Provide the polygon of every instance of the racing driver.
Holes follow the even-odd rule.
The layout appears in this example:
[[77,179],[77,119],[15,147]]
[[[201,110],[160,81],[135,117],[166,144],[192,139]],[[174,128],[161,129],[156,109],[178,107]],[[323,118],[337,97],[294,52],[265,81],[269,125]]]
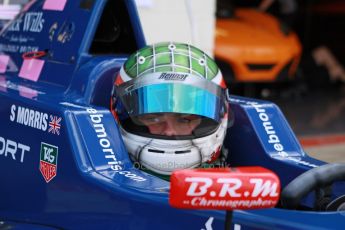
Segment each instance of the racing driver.
[[214,61],[206,54],[197,48],[187,44],[167,42],[144,47],[129,57],[116,77],[112,93],[111,104],[111,110],[120,127],[125,145],[135,166],[164,179],[168,180],[173,170],[200,167],[219,167],[225,163],[226,151],[222,151],[222,145],[226,132],[229,116],[228,96],[222,74]]

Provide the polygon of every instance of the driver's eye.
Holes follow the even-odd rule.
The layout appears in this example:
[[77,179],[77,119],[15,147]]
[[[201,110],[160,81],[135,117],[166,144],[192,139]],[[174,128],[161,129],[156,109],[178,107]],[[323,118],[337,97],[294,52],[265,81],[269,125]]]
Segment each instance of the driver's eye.
[[198,116],[192,115],[188,115],[190,116],[183,116],[178,118],[177,120],[180,124],[181,123],[187,124],[192,122],[200,118],[196,117]]
[[155,122],[153,123],[158,122],[159,122],[162,120],[158,117],[151,117],[153,118],[148,118],[144,120],[146,121],[151,122]]
[[151,124],[158,123],[162,122],[162,116],[145,116],[139,119],[142,121],[142,122]]
[[177,120],[179,123],[183,123],[186,124],[191,122],[192,120],[188,118],[180,118]]

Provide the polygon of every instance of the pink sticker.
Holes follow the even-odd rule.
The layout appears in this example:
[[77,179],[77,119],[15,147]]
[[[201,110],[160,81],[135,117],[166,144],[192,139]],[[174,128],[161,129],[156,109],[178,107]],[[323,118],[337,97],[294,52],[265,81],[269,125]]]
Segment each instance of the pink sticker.
[[44,10],[48,10],[63,11],[66,4],[67,0],[45,0],[43,7]]
[[23,86],[18,86],[19,94],[24,97],[32,99],[32,98],[37,97],[38,93],[36,90]]
[[7,55],[0,55],[0,73],[5,73],[7,69],[7,66],[9,62],[10,57]]
[[19,75],[21,77],[29,80],[36,81],[38,80],[41,72],[43,68],[45,61],[37,59],[24,59],[23,63],[20,70]]
[[0,76],[0,91],[5,92],[7,92],[7,87],[6,78],[4,76]]

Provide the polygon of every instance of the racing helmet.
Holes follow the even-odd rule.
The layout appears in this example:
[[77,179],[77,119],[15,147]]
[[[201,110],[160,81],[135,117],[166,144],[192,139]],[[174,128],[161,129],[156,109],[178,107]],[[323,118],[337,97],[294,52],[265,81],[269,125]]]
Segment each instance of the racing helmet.
[[[111,110],[120,127],[123,139],[131,159],[138,165],[151,172],[162,175],[170,175],[174,170],[199,167],[205,163],[212,163],[219,157],[226,131],[229,118],[229,106],[227,89],[221,73],[214,60],[201,50],[188,44],[167,42],[146,46],[130,56],[123,65],[116,77],[113,88],[111,102]],[[160,133],[152,133],[146,124],[140,118],[151,115],[151,119],[155,121],[158,117],[167,114],[176,118],[180,122],[188,122],[183,117],[190,116],[197,117],[198,122],[194,124],[194,129],[188,133],[176,133],[172,135],[164,135]]]

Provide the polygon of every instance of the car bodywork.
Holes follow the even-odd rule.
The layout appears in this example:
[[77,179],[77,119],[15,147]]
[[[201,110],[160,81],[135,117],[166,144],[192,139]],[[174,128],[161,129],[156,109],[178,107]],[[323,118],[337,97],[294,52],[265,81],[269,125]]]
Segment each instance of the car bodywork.
[[[102,0],[98,1],[81,0],[67,1],[59,6],[50,5],[45,1],[32,1],[9,27],[0,33],[0,43],[2,72],[0,76],[0,183],[0,227],[18,229],[214,229],[224,228],[225,211],[212,211],[184,210],[172,208],[168,203],[169,183],[136,168],[130,160],[119,132],[119,128],[109,109],[109,97],[114,77],[129,54],[144,46],[145,42],[134,2],[129,0],[109,1]],[[303,150],[280,110],[274,103],[233,96],[229,100],[235,119],[224,142],[230,153],[229,163],[234,166],[245,166],[258,165],[272,170],[280,177],[282,188],[301,173],[325,163],[308,156]],[[276,208],[266,210],[234,211],[233,226],[237,229],[305,229],[309,228],[328,229],[343,225],[345,221],[342,212],[325,212],[290,210]],[[45,55],[39,58],[29,58],[27,54],[32,51],[44,51]],[[345,190],[343,183],[337,183],[334,192],[338,195]],[[303,202],[304,207],[313,207],[312,197],[307,197]]]
[[218,18],[216,22],[215,53],[216,60],[225,70],[225,78],[231,78],[228,82],[234,81],[239,82],[268,82],[285,81],[294,79],[301,55],[302,49],[300,42],[296,34],[272,15],[249,8],[239,8],[234,10],[234,13],[230,16]]

